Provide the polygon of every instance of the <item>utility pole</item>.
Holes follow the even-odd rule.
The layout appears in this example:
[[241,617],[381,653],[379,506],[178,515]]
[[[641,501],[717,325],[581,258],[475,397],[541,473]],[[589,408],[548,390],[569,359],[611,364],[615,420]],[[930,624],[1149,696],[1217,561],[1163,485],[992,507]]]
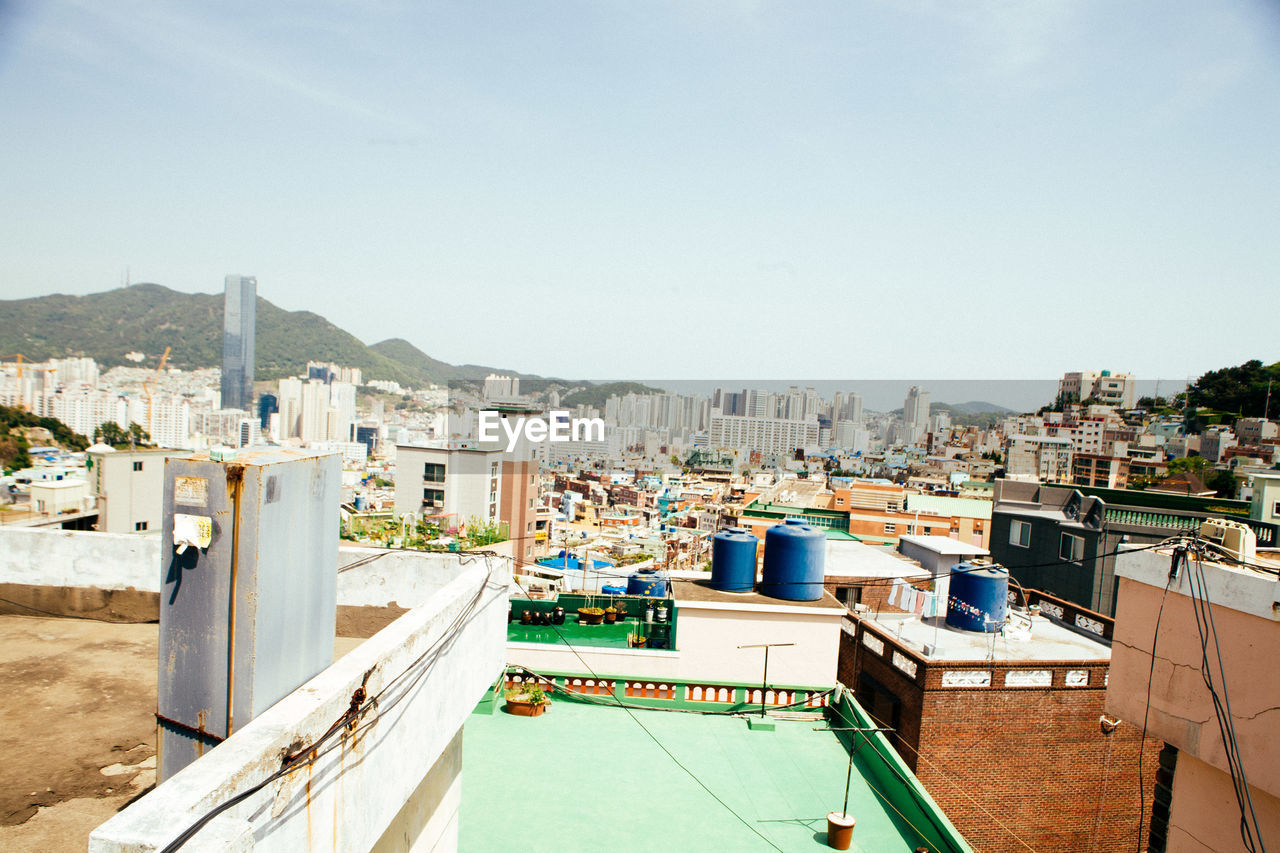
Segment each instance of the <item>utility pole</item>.
[[764,648],[764,658],[762,680],[760,716],[763,718],[766,714],[765,707],[765,694],[767,690],[767,670],[769,649],[773,647],[783,647],[794,646],[796,643],[769,643],[765,644],[757,644],[739,645],[737,649],[758,648]]

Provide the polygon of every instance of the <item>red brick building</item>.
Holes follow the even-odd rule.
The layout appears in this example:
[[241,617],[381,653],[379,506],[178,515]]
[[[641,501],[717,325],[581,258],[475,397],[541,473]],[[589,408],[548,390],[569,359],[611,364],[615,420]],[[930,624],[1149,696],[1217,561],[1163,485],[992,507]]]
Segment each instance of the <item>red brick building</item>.
[[[1039,615],[1014,615],[1001,635],[962,631],[946,626],[944,617],[924,618],[908,613],[850,614],[844,623],[838,677],[880,724],[896,729],[888,739],[976,851],[1110,851],[1134,843],[1138,829],[1138,760],[1140,729],[1128,721],[1116,721],[1104,714],[1112,622],[1104,616],[1031,591],[1030,600],[1042,609]],[[1155,775],[1159,750],[1147,749],[1145,773]]]

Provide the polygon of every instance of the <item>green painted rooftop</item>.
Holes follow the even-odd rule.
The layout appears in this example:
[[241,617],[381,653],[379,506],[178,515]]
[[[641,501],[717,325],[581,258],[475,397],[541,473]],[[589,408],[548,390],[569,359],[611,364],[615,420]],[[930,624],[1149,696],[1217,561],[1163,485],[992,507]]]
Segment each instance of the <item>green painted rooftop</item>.
[[[775,731],[751,731],[743,718],[641,710],[601,707],[560,697],[540,718],[516,717],[503,712],[470,715],[464,729],[459,849],[473,853],[516,850],[531,851],[603,850],[826,851],[826,813],[841,809],[849,754],[833,732],[815,730],[823,721],[776,721]],[[880,761],[866,744],[855,759],[849,811],[857,819],[852,850],[881,853],[910,853],[922,844],[932,851],[940,848],[915,831],[883,798],[922,821],[902,800],[912,795],[867,771],[867,763]]]

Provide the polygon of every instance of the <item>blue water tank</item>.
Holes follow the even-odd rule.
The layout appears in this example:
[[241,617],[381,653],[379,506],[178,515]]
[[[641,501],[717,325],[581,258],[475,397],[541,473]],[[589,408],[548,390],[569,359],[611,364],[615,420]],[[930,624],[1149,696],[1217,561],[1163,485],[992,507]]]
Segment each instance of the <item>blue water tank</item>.
[[631,574],[628,579],[627,590],[627,595],[638,595],[650,597],[665,597],[668,593],[668,582],[666,576],[653,569],[641,569]]
[[601,587],[601,593],[608,595],[625,595],[628,589],[624,586],[619,586],[605,585]]
[[759,540],[743,528],[728,528],[715,534],[712,543],[712,567],[710,587],[727,592],[751,592],[754,586],[757,568],[757,553]]
[[774,526],[766,532],[762,581],[758,590],[762,595],[785,600],[810,601],[822,598],[825,566],[826,540],[825,532],[798,519],[788,519],[785,523]]
[[354,500],[354,505],[357,512],[364,512],[367,508],[367,498],[364,496],[356,496]]
[[964,630],[979,632],[995,632],[1003,627],[1007,618],[1008,570],[997,566],[978,566],[964,561],[952,568],[949,580],[949,597],[945,622],[950,626]]

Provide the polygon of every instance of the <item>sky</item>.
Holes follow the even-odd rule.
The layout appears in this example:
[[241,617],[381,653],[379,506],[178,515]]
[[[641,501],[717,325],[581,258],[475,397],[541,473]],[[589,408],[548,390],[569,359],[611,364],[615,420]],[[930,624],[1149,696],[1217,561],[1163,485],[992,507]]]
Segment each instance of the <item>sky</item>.
[[98,291],[145,280],[188,292],[219,292],[227,272],[257,276],[260,295],[287,309],[315,311],[369,343],[401,336],[437,358],[550,375],[602,378],[1047,378],[1090,367],[1180,379],[1251,358],[1280,359],[1275,316],[1280,270],[1280,5],[1271,2],[844,0],[840,2],[469,2],[173,3],[0,0],[0,299]]

